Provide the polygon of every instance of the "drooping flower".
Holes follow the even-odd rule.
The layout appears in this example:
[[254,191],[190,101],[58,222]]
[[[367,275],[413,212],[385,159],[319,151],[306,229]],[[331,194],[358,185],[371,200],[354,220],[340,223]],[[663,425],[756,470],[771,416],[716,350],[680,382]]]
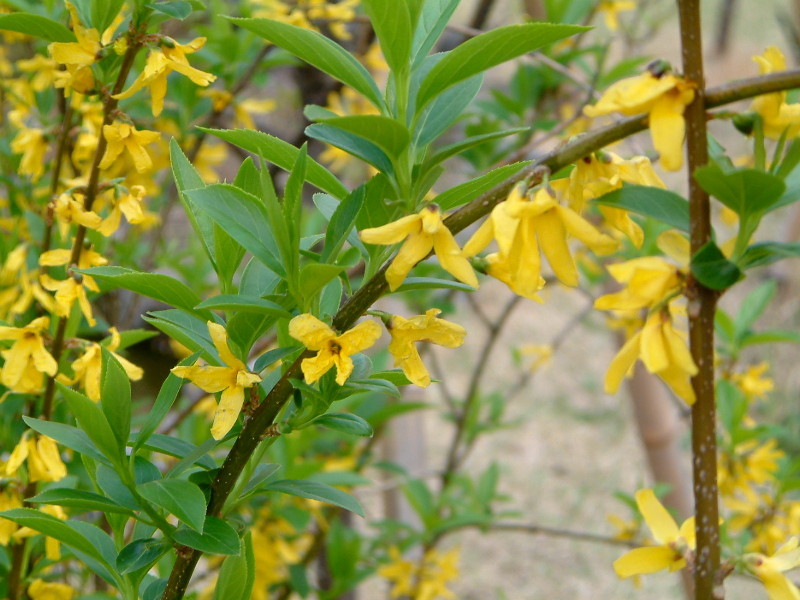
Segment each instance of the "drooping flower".
[[116,99],[127,99],[144,87],[148,87],[150,91],[152,104],[152,113],[154,117],[159,116],[162,111],[167,88],[167,77],[173,70],[188,77],[195,84],[203,87],[207,86],[215,80],[216,76],[199,70],[190,65],[186,56],[201,49],[207,39],[203,37],[196,38],[187,44],[180,44],[168,37],[163,37],[161,41],[161,47],[152,51],[148,55],[145,66],[142,72],[126,91],[112,97]]
[[78,193],[74,194],[63,193],[56,198],[52,205],[53,214],[59,226],[59,229],[62,236],[66,235],[71,224],[75,223],[94,230],[101,226],[102,221],[101,217],[94,212],[85,210],[83,204],[83,195]]
[[[786,104],[787,91],[782,91],[759,96],[754,99],[750,108],[761,116],[764,129],[764,135],[772,139],[778,139],[786,132],[788,138],[795,138],[800,132],[800,103]],[[762,55],[753,57],[754,61],[759,65],[760,73],[763,75],[786,70],[786,64],[785,57],[776,46],[769,46]]]
[[203,390],[210,393],[222,392],[210,433],[214,439],[222,439],[235,424],[244,403],[245,390],[262,381],[260,376],[248,370],[247,365],[232,353],[228,345],[227,332],[222,325],[209,321],[207,326],[216,350],[225,366],[216,366],[210,365],[200,366],[196,363],[190,366],[177,366],[171,370],[176,376],[188,379]]
[[47,582],[41,579],[35,579],[28,588],[28,594],[32,600],[72,600],[76,590],[70,585],[54,582]]
[[694,98],[694,91],[692,85],[684,79],[673,74],[659,70],[655,72],[648,71],[640,75],[618,81],[610,86],[595,105],[585,107],[584,111],[587,116],[594,117],[618,112],[629,116],[648,113],[651,135],[655,149],[660,153],[662,168],[672,171],[679,170],[683,163],[683,143],[685,131],[684,109]]
[[132,185],[127,193],[115,197],[113,201],[111,210],[107,217],[102,222],[97,229],[100,233],[107,237],[112,235],[119,227],[123,213],[130,224],[142,224],[145,220],[145,214],[143,208],[143,199],[146,191],[144,186],[138,185]]
[[44,172],[45,162],[44,157],[47,151],[48,147],[47,141],[42,130],[35,128],[22,128],[13,139],[10,146],[12,151],[23,155],[22,156],[18,170],[19,175],[29,176],[33,182],[37,182]]
[[30,436],[26,432],[11,454],[5,466],[5,475],[12,478],[23,462],[27,462],[28,472],[28,478],[30,482],[42,481],[47,482],[59,481],[67,475],[67,471],[59,453],[57,443],[52,439],[44,435]]
[[379,227],[362,230],[359,235],[363,242],[372,244],[391,245],[405,240],[392,263],[386,271],[386,279],[392,291],[396,290],[402,283],[412,268],[433,250],[436,254],[442,267],[459,280],[473,287],[478,288],[478,280],[469,262],[462,252],[450,231],[444,223],[438,205],[429,203],[419,213],[403,217],[391,223]]
[[337,369],[336,381],[340,386],[344,384],[353,371],[354,365],[351,356],[371,347],[381,335],[381,327],[375,321],[365,321],[338,336],[332,328],[312,315],[306,313],[294,317],[289,324],[289,334],[302,343],[310,350],[318,352],[316,356],[304,359],[300,365],[307,384],[312,384],[318,380],[333,367]]
[[599,297],[595,302],[595,308],[602,310],[633,310],[652,307],[679,293],[682,289],[685,279],[685,272],[659,256],[648,256],[633,259],[625,262],[608,265],[608,271],[615,280],[626,285],[624,289],[618,292]]
[[157,131],[143,130],[138,130],[131,124],[119,122],[103,126],[103,134],[108,143],[105,153],[99,167],[105,169],[111,166],[125,150],[130,155],[137,171],[141,173],[150,170],[153,164],[150,156],[144,147],[160,139],[160,135]]
[[5,326],[0,326],[0,340],[14,340],[14,344],[8,349],[1,352],[5,362],[0,373],[0,382],[11,390],[20,393],[34,393],[41,390],[44,382],[43,374],[54,376],[58,367],[57,363],[51,354],[45,349],[43,335],[49,326],[49,317],[43,316],[32,321],[27,325],[21,328]]
[[[65,383],[70,384],[79,383],[91,400],[98,402],[101,397],[102,349],[99,343],[90,343],[83,354],[71,364],[75,375],[71,378],[65,378]],[[121,341],[120,333],[113,326],[110,330],[111,340],[104,346],[120,363],[129,379],[136,381],[140,380],[144,373],[142,369],[115,352]]]
[[800,591],[794,583],[782,573],[800,565],[800,548],[798,548],[798,541],[797,537],[793,537],[770,556],[758,553],[745,554],[744,560],[745,566],[762,581],[770,600],[800,600]]
[[416,385],[424,388],[430,386],[431,378],[421,359],[414,342],[424,341],[451,348],[459,347],[463,344],[466,330],[458,325],[436,317],[442,311],[438,309],[429,309],[424,315],[420,315],[407,319],[394,314],[388,324],[392,340],[387,348],[394,358],[395,366],[399,366],[410,381]]
[[665,569],[673,571],[686,567],[686,557],[691,554],[695,547],[695,530],[694,517],[687,519],[679,528],[674,520],[659,501],[651,488],[636,491],[635,497],[637,505],[657,545],[633,549],[615,561],[612,566],[619,577],[624,578],[656,572]]
[[403,558],[398,548],[393,546],[389,550],[390,563],[378,569],[378,574],[394,584],[391,591],[391,597],[396,598],[402,596],[412,597],[416,600],[435,600],[439,598],[452,599],[456,598],[455,594],[446,585],[456,579],[459,573],[458,566],[460,551],[457,547],[445,553],[432,549],[426,552],[421,565]]
[[[64,317],[69,316],[74,302],[78,301],[81,311],[89,324],[93,326],[96,322],[86,293],[86,289],[99,293],[99,288],[92,277],[75,273],[69,276],[64,280],[57,280],[46,274],[41,275],[40,280],[44,288],[51,291],[55,291],[56,315]],[[39,258],[39,265],[44,266],[68,266],[71,259],[71,251],[67,249],[56,249],[43,253]],[[98,253],[88,248],[82,248],[77,265],[78,269],[86,269],[107,264],[108,260]]]

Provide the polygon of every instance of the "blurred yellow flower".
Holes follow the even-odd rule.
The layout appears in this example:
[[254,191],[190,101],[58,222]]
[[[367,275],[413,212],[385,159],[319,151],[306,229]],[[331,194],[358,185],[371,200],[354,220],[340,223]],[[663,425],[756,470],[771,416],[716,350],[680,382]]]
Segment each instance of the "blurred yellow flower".
[[51,354],[45,348],[43,336],[49,326],[49,317],[43,316],[32,321],[27,325],[21,328],[5,326],[0,326],[0,340],[15,340],[10,349],[1,351],[5,362],[0,373],[0,382],[14,392],[25,393],[34,393],[40,391],[43,385],[43,373],[54,377],[58,367],[57,363]]
[[31,600],[72,600],[76,590],[71,586],[66,584],[51,582],[46,582],[41,579],[35,579],[28,588],[28,594]]
[[[761,116],[763,123],[765,136],[774,139],[778,139],[786,132],[788,138],[795,138],[800,132],[800,103],[786,104],[787,91],[783,91],[759,96],[754,99],[750,108]],[[754,61],[759,65],[760,73],[763,75],[786,70],[786,62],[783,54],[776,46],[769,46],[762,55],[753,57]]]
[[797,538],[793,537],[770,556],[758,553],[747,554],[744,558],[745,567],[761,580],[768,594],[770,600],[800,600],[800,591],[794,583],[782,573],[800,565],[800,551]]
[[103,134],[107,142],[106,150],[99,167],[105,169],[111,166],[125,150],[130,155],[137,171],[141,173],[150,170],[153,165],[151,157],[144,147],[160,139],[160,133],[148,130],[137,130],[132,124],[117,122],[112,124],[103,126]]
[[774,389],[774,382],[772,378],[764,376],[769,367],[768,363],[763,362],[756,365],[748,366],[746,370],[742,373],[735,373],[731,375],[731,379],[747,398],[750,401],[762,399],[770,392]]
[[13,478],[23,462],[27,462],[28,472],[28,481],[33,482],[41,481],[48,482],[58,481],[67,476],[67,471],[59,453],[57,443],[52,439],[44,435],[30,436],[26,432],[11,454],[5,466],[5,475]]
[[306,383],[313,384],[333,367],[337,368],[336,383],[342,386],[353,372],[354,366],[351,356],[371,347],[381,335],[381,327],[375,321],[365,321],[337,336],[332,328],[312,315],[306,313],[294,317],[289,324],[289,334],[302,343],[310,350],[318,352],[316,356],[304,359],[301,364]]
[[459,573],[458,566],[460,551],[457,547],[445,553],[432,549],[426,552],[421,565],[417,563],[403,559],[399,549],[393,546],[389,550],[390,563],[378,569],[378,574],[394,584],[391,591],[391,598],[406,596],[417,600],[456,599],[455,594],[447,588],[447,584],[456,579]]
[[597,9],[604,17],[605,23],[609,30],[616,31],[619,27],[619,22],[618,13],[636,9],[636,3],[632,0],[600,0]]
[[21,176],[29,176],[34,183],[43,175],[46,162],[44,158],[48,148],[47,141],[42,130],[34,128],[22,128],[17,134],[11,142],[10,147],[14,153],[22,154],[18,171]]

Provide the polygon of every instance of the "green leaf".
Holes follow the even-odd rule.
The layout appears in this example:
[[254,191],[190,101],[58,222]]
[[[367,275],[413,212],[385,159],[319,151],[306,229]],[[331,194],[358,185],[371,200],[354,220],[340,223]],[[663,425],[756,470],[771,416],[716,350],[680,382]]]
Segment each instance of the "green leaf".
[[333,213],[330,217],[328,226],[326,230],[324,247],[320,258],[320,262],[328,262],[335,259],[354,227],[358,214],[365,202],[365,186],[360,186],[337,205]]
[[205,519],[206,507],[205,496],[199,487],[185,480],[177,479],[163,479],[150,482],[137,486],[137,491],[142,497],[172,514],[197,532],[202,532]]
[[80,393],[56,381],[57,387],[69,406],[70,410],[75,416],[79,426],[87,435],[99,450],[115,465],[122,465],[125,461],[125,444],[116,437],[105,415],[99,406],[87,397]]
[[359,158],[383,172],[390,174],[394,172],[392,163],[388,156],[375,144],[359,136],[325,123],[320,123],[306,127],[305,132],[308,137],[327,143],[343,150],[350,154]]
[[238,312],[229,319],[227,325],[227,331],[232,342],[242,349],[244,355],[248,354],[256,340],[264,334],[275,323],[275,317],[270,315],[250,312]]
[[735,324],[737,338],[746,332],[764,312],[776,293],[777,285],[774,280],[770,280],[760,285],[749,293],[742,302],[741,306],[736,316]]
[[344,267],[337,265],[315,263],[311,263],[304,266],[300,274],[299,285],[301,295],[306,302],[310,302],[316,295],[320,291],[325,287],[325,285],[344,271]]
[[[261,200],[234,186],[227,184],[214,184],[201,189],[186,192],[187,196],[200,208],[204,211],[237,242],[278,275],[285,276],[286,270],[281,262],[278,248],[274,241],[267,210]],[[201,302],[198,298],[193,307]]]
[[255,558],[250,534],[248,533],[242,541],[239,556],[229,556],[225,558],[220,569],[216,587],[214,593],[213,600],[240,600],[250,598],[255,578]]
[[168,540],[164,539],[147,538],[134,540],[125,546],[119,553],[116,560],[116,567],[120,573],[125,574],[151,567],[160,557],[172,548],[172,544]]
[[237,555],[240,550],[239,537],[233,527],[223,520],[209,515],[206,519],[205,526],[202,534],[187,528],[179,528],[173,535],[175,542],[187,546],[208,554]]
[[769,265],[785,258],[793,258],[800,257],[800,243],[796,242],[761,242],[749,246],[745,251],[739,261],[739,266],[744,270],[750,269],[759,266]]
[[691,272],[700,283],[709,288],[720,291],[729,288],[744,276],[737,265],[728,260],[719,248],[713,241],[708,241],[691,259]]
[[357,91],[369,100],[374,106],[381,108],[383,103],[379,89],[367,70],[347,50],[328,38],[314,31],[267,19],[256,19],[230,18],[232,22],[285,49],[299,58]]
[[[285,141],[265,133],[252,130],[223,130],[200,128],[200,130],[220,138],[258,156],[288,172],[292,169],[299,153],[299,149]],[[309,183],[326,192],[340,199],[346,197],[349,193],[336,176],[319,163],[309,158],[307,162],[306,173],[306,179]]]
[[330,486],[317,482],[299,479],[273,481],[263,488],[268,491],[272,491],[325,502],[344,509],[364,517],[363,508],[353,496]]
[[427,0],[423,6],[415,32],[412,44],[413,62],[415,68],[435,46],[438,40],[459,4],[459,0]]
[[391,2],[384,0],[362,0],[362,5],[378,38],[382,52],[391,71],[396,72],[408,72],[413,32],[413,24],[411,10],[407,0],[395,0]]
[[[413,136],[414,147],[418,150],[427,146],[434,141],[459,118],[463,116],[466,109],[478,93],[483,83],[483,75],[479,74],[453,86],[423,108],[416,118],[416,125]],[[446,55],[438,54],[429,57],[428,62],[433,64],[439,62]],[[419,73],[415,76],[422,77],[422,73]],[[428,67],[427,63],[423,66]]]
[[60,444],[77,452],[99,461],[106,462],[106,458],[94,444],[85,432],[75,427],[53,421],[37,419],[23,415],[22,418],[25,423],[35,431],[52,438]]
[[752,215],[759,215],[768,212],[782,196],[786,188],[785,183],[778,177],[756,169],[741,169],[731,172],[724,172],[718,165],[711,164],[695,170],[694,177],[704,190],[713,196],[744,219]]
[[474,136],[454,143],[439,149],[436,153],[425,161],[426,169],[427,169],[469,149],[486,142],[516,134],[530,131],[530,127],[521,127]]
[[217,354],[208,332],[207,321],[199,319],[176,309],[153,311],[148,315],[142,315],[143,320],[172,337],[192,351],[199,351],[202,358],[214,365],[218,362]]
[[495,29],[468,40],[451,51],[431,70],[422,83],[417,96],[417,111],[443,91],[455,84],[490,68],[549,44],[587,30],[586,27],[531,22],[524,24],[511,25]]
[[394,293],[398,293],[416,290],[429,289],[448,289],[468,292],[474,290],[473,286],[452,280],[442,280],[437,278],[427,277],[409,277],[404,280],[402,285],[396,289]]
[[598,204],[627,210],[644,216],[653,218],[681,231],[689,233],[689,205],[687,200],[674,192],[654,187],[626,184],[621,188],[617,189],[594,200]]
[[[174,437],[156,433],[151,435],[147,441],[143,444],[143,448],[178,458],[183,459],[190,455],[198,455],[198,451],[199,447],[187,441]],[[206,455],[202,455],[197,458],[196,463],[206,469],[215,469],[217,465],[212,458]]]
[[168,1],[145,5],[148,7],[156,11],[176,19],[183,20],[192,13],[192,6],[190,2],[183,0],[170,0]]
[[440,207],[444,211],[463,205],[496,187],[515,175],[531,163],[531,161],[524,161],[497,168],[477,178],[455,186],[435,197],[435,201]]
[[255,373],[259,373],[263,369],[272,364],[297,351],[299,347],[285,347],[281,348],[276,348],[265,353],[258,357],[254,363],[253,370]]
[[139,272],[119,266],[102,266],[77,270],[115,288],[124,288],[175,307],[204,320],[211,320],[212,316],[209,311],[197,311],[194,307],[201,302],[200,298],[190,287],[174,278],[164,274]]
[[322,123],[353,134],[375,145],[391,158],[397,159],[409,144],[410,138],[407,128],[394,119],[378,115],[351,115],[325,119]]
[[756,333],[749,333],[744,336],[741,343],[742,347],[760,344],[781,343],[800,343],[800,334],[796,332],[783,330],[768,330]]
[[64,43],[75,42],[76,38],[72,31],[63,25],[46,17],[22,12],[15,12],[10,14],[0,15],[0,30],[12,31],[29,35],[43,39],[52,42],[59,42]]
[[[164,381],[153,405],[149,411],[145,420],[136,436],[133,448],[134,452],[143,445],[156,430],[164,418],[169,412],[177,397],[183,384],[184,380],[170,372]],[[188,366],[195,363],[200,353],[195,353],[190,356],[185,358],[178,363],[178,366]]]
[[92,0],[91,5],[91,23],[94,28],[102,33],[112,23],[114,19],[119,13],[124,3],[124,0]]
[[272,316],[278,318],[291,318],[292,314],[285,308],[271,301],[256,297],[252,297],[244,295],[220,295],[208,299],[198,304],[196,308],[216,310],[229,310],[262,314]]
[[102,495],[92,492],[68,488],[50,488],[33,497],[26,499],[26,502],[41,504],[50,504],[75,509],[81,512],[96,511],[115,513],[133,516],[132,511]]
[[102,357],[101,362],[101,407],[111,428],[120,445],[124,446],[127,442],[130,432],[131,410],[131,384],[123,367],[110,351],[101,346]]
[[308,425],[315,425],[352,435],[363,437],[372,437],[374,432],[370,424],[361,417],[357,415],[349,413],[326,413],[312,420]]

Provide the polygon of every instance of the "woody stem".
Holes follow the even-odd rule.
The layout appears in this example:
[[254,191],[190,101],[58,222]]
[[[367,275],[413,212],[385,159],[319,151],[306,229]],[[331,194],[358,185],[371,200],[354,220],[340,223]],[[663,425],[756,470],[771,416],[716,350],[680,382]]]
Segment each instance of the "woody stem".
[[[693,481],[696,523],[696,551],[694,577],[696,600],[721,600],[724,596],[724,590],[718,578],[720,562],[719,513],[718,505],[716,417],[714,358],[714,319],[717,297],[716,292],[695,281],[691,281],[689,292],[689,333],[691,353],[699,372],[691,379],[696,399],[692,409],[692,433]],[[710,207],[709,196],[695,180],[693,173],[708,162],[705,90],[702,50],[700,0],[678,0],[684,76],[696,86],[695,98],[685,109],[687,133],[687,157],[689,177],[690,229],[691,251],[693,255],[711,240]]]

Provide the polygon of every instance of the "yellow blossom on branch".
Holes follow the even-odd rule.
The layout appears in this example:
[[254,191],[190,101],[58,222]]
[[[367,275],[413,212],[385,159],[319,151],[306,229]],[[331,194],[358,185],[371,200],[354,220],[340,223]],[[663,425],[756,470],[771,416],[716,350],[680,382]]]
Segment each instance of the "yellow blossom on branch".
[[765,361],[756,365],[751,365],[742,373],[735,373],[731,375],[731,380],[742,392],[749,401],[763,399],[767,393],[774,389],[774,382],[770,377],[766,377],[765,374],[769,366]]
[[47,141],[42,130],[34,128],[22,128],[11,142],[10,146],[12,151],[16,153],[22,154],[18,171],[19,175],[28,176],[35,182],[41,177],[44,172],[45,162],[44,157],[47,151],[48,147]]
[[209,321],[207,324],[210,336],[224,366],[205,365],[177,366],[171,370],[178,377],[188,379],[203,390],[210,393],[222,392],[210,433],[214,439],[222,439],[235,424],[244,403],[245,389],[250,388],[261,381],[261,377],[249,371],[245,363],[235,356],[229,348],[227,333],[222,325]]
[[108,215],[96,229],[104,236],[111,236],[120,227],[121,217],[123,213],[130,224],[142,224],[146,219],[143,207],[143,199],[146,191],[143,185],[132,185],[127,193],[117,195],[112,201],[112,208]]
[[[17,508],[22,508],[23,504],[22,499],[18,491],[9,486],[4,490],[0,491],[0,512]],[[7,546],[11,540],[13,535],[18,530],[18,525],[14,522],[0,517],[0,546]]]
[[397,547],[391,547],[389,551],[390,563],[378,569],[378,574],[394,584],[391,591],[391,598],[406,596],[418,600],[455,599],[455,594],[447,588],[447,584],[456,579],[459,573],[458,566],[460,551],[457,547],[445,553],[432,549],[426,552],[421,565],[404,559]]
[[425,314],[406,319],[397,315],[392,316],[387,326],[392,338],[388,348],[394,359],[395,366],[399,366],[408,379],[417,386],[425,388],[429,386],[431,382],[430,376],[422,361],[414,342],[424,341],[450,348],[462,346],[467,330],[458,325],[436,317],[442,311],[438,309],[429,309]]
[[[774,139],[778,139],[786,132],[788,138],[795,138],[800,132],[800,103],[790,104],[786,103],[787,92],[783,91],[757,96],[751,105],[751,109],[759,114],[762,118],[765,136]],[[753,57],[754,61],[759,65],[760,73],[763,75],[786,70],[786,60],[780,49],[774,46],[769,46],[762,55]]]
[[307,384],[312,384],[318,380],[333,367],[337,369],[336,381],[340,386],[344,384],[353,371],[354,365],[351,356],[371,347],[381,335],[381,327],[375,321],[365,321],[338,336],[331,327],[310,314],[306,313],[294,317],[289,324],[289,334],[302,343],[310,350],[318,352],[316,356],[304,359],[300,365]]
[[95,230],[99,228],[102,222],[101,217],[94,212],[85,210],[83,203],[83,194],[74,193],[76,194],[63,193],[58,196],[51,206],[62,236],[66,236],[70,225],[74,223]]
[[47,582],[41,579],[35,579],[28,588],[28,594],[32,600],[72,600],[76,591],[72,586],[65,584],[53,582]]
[[41,481],[48,482],[59,481],[67,475],[67,470],[61,458],[56,442],[52,439],[43,435],[29,437],[26,432],[11,454],[5,466],[5,476],[14,477],[22,463],[27,462],[28,472],[28,481],[33,482]]
[[633,549],[615,561],[612,566],[619,577],[624,578],[656,572],[665,569],[672,571],[684,568],[687,563],[686,559],[695,549],[695,528],[694,517],[689,518],[678,528],[677,524],[657,498],[652,489],[644,489],[636,492],[635,497],[637,505],[657,545]]
[[595,105],[585,107],[584,111],[587,116],[595,117],[616,112],[629,116],[647,113],[649,117],[649,125],[654,146],[660,155],[663,168],[672,171],[679,170],[683,163],[683,142],[685,133],[684,108],[694,99],[694,91],[692,85],[684,79],[670,73],[648,71],[640,75],[618,81],[610,86]]
[[8,349],[1,352],[5,362],[0,373],[0,382],[12,391],[22,393],[35,393],[41,390],[43,385],[43,374],[54,377],[58,367],[57,363],[51,354],[45,349],[43,335],[49,326],[49,317],[43,316],[34,320],[26,326],[20,328],[5,326],[0,326],[0,340],[14,340],[14,344]]
[[188,77],[195,84],[203,87],[207,86],[215,80],[216,76],[199,70],[190,65],[186,56],[201,49],[207,39],[203,37],[196,38],[187,44],[179,44],[171,38],[163,37],[160,48],[151,51],[148,55],[145,66],[142,72],[126,91],[112,97],[116,99],[127,99],[144,87],[148,87],[150,91],[152,104],[152,115],[158,117],[162,111],[167,88],[167,77],[173,70]]
[[619,20],[618,13],[628,11],[635,10],[637,4],[632,0],[600,0],[597,10],[603,14],[604,20],[607,28],[612,31],[617,31],[619,27]]
[[141,173],[150,170],[152,166],[152,159],[145,149],[145,146],[158,140],[160,136],[159,132],[147,130],[137,130],[132,124],[116,122],[112,124],[103,126],[103,134],[108,144],[104,155],[99,167],[105,169],[111,166],[125,150],[130,155],[137,171]]
[[797,538],[793,537],[776,551],[771,557],[758,553],[752,553],[744,556],[745,567],[759,578],[763,584],[768,594],[770,600],[800,600],[800,591],[794,583],[786,577],[783,573],[800,565],[800,551]]
[[392,291],[396,290],[402,283],[412,268],[433,250],[438,258],[442,267],[457,279],[473,287],[478,288],[478,280],[468,260],[462,252],[449,229],[444,225],[441,213],[437,204],[428,204],[418,213],[404,217],[383,226],[362,230],[359,235],[362,241],[370,244],[391,245],[405,240],[393,261],[386,272],[386,279]]
[[[44,288],[55,292],[56,314],[62,317],[68,317],[76,300],[80,304],[81,311],[89,324],[93,326],[96,322],[92,314],[92,309],[87,297],[85,288],[95,292],[99,292],[99,288],[93,278],[87,275],[76,274],[69,275],[66,280],[57,280],[45,274],[41,274],[41,282]],[[44,266],[68,266],[71,259],[71,250],[65,249],[57,249],[43,253],[39,259],[39,265]],[[105,265],[108,261],[102,255],[88,248],[83,248],[79,256],[77,267],[81,269]]]
[[728,451],[720,453],[718,475],[720,493],[724,496],[731,496],[738,490],[747,491],[751,486],[763,484],[776,478],[774,474],[778,471],[778,461],[786,455],[778,448],[776,439],[770,439],[763,443],[753,439],[739,443]]

